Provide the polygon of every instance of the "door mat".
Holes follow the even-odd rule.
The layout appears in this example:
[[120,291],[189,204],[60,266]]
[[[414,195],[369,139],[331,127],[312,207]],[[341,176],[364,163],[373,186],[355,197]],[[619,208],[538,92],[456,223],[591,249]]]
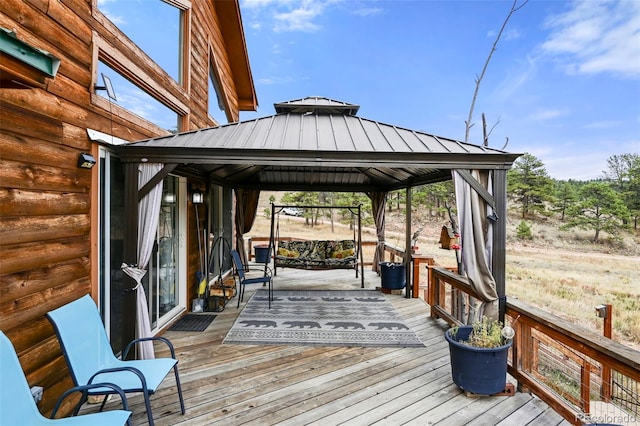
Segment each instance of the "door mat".
[[171,331],[195,331],[200,332],[205,330],[211,322],[215,319],[216,315],[212,314],[188,313],[173,324],[168,330]]
[[273,291],[273,301],[269,310],[267,290],[258,289],[248,302],[223,341],[223,344],[291,345],[328,346],[385,347],[423,347],[424,345],[390,302],[379,291],[371,290],[333,291],[316,290],[294,291]]

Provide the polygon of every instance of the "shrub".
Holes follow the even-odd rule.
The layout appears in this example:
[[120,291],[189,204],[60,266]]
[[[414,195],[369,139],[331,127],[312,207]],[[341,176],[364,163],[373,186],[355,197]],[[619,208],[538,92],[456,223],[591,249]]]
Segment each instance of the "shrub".
[[532,240],[533,238],[532,232],[531,228],[526,221],[522,220],[519,224],[517,228],[516,233],[517,238],[521,240],[525,239]]

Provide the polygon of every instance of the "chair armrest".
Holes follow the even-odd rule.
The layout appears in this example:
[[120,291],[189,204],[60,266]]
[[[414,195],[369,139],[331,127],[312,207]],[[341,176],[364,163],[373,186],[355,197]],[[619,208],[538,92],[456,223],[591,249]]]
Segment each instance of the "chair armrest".
[[82,392],[82,397],[81,402],[85,401],[89,390],[96,388],[100,388],[107,387],[112,389],[120,396],[122,403],[124,411],[129,411],[128,402],[125,394],[123,390],[118,386],[114,384],[110,383],[94,383],[89,385],[76,386],[66,391],[61,395],[56,404],[50,416],[51,419],[54,419],[57,412],[65,398],[70,395],[77,392]]
[[148,337],[135,339],[128,344],[123,352],[121,359],[126,359],[128,353],[132,346],[138,343],[145,341],[161,341],[165,343],[168,347],[170,351],[172,359],[176,359],[175,355],[175,351],[173,345],[168,339],[164,337],[157,336],[155,337]]
[[142,389],[146,390],[147,388],[146,380],[144,376],[141,371],[133,367],[127,366],[119,367],[104,369],[99,371],[92,375],[88,381],[88,385],[93,384],[94,379],[101,374],[109,373],[114,372],[119,372],[128,371],[138,376],[140,380]]

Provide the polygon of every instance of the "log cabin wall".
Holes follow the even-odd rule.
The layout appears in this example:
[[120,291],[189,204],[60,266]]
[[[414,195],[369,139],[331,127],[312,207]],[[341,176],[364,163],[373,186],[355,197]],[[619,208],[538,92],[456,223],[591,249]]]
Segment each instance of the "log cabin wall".
[[[121,59],[144,73],[144,79],[181,115],[179,131],[217,125],[207,112],[209,64],[215,65],[229,121],[237,121],[240,109],[255,110],[257,104],[245,51],[238,52],[239,43],[244,46],[237,1],[192,0],[180,2],[189,6],[187,44],[189,59],[185,68],[186,84],[179,85],[151,60],[96,8],[96,0],[3,0],[0,4],[0,27],[15,30],[18,40],[51,53],[61,61],[56,75],[40,87],[3,84],[0,88],[0,328],[14,344],[29,384],[44,386],[44,397],[38,408],[47,415],[62,392],[73,385],[51,325],[44,316],[47,312],[88,293],[97,294],[97,201],[98,167],[89,170],[76,167],[79,153],[88,152],[98,159],[98,145],[87,137],[87,127],[128,141],[163,135],[166,131],[95,94],[98,56],[113,67],[112,58]],[[189,202],[188,276],[191,281],[200,267],[196,247],[193,205]],[[189,284],[188,301],[195,295],[194,286]],[[206,217],[201,206],[200,219]]]

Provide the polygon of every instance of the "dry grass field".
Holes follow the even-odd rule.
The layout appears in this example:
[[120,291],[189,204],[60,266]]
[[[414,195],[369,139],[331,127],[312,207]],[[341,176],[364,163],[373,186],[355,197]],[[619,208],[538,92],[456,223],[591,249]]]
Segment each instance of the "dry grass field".
[[[640,236],[627,235],[621,244],[593,244],[590,240],[592,233],[584,231],[559,231],[556,224],[549,221],[530,224],[534,239],[523,242],[515,238],[519,217],[509,218],[508,229],[506,284],[508,297],[515,297],[539,307],[563,318],[597,332],[602,333],[603,320],[595,315],[594,305],[603,304],[612,304],[613,318],[613,339],[640,350]],[[279,224],[280,236],[312,239],[353,238],[353,232],[347,225],[334,224],[333,232],[327,220],[314,227],[307,226],[304,218],[280,215]],[[445,266],[455,266],[455,251],[441,249],[438,242],[441,228],[447,221],[443,219],[413,223],[417,227],[423,227],[419,240],[419,253],[433,256],[438,264]],[[387,214],[387,242],[402,247],[404,243],[404,213],[395,211]],[[262,212],[269,207],[268,195],[261,195],[259,215],[248,237],[269,237],[270,219]],[[371,228],[363,228],[363,240],[375,240],[375,234]],[[426,282],[426,273],[421,282]]]

